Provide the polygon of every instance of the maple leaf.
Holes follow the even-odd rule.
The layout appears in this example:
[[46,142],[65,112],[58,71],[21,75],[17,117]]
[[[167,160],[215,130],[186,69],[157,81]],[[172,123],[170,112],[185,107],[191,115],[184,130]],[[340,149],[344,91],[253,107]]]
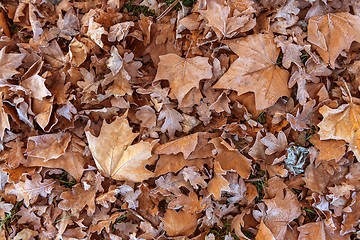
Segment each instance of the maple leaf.
[[234,16],[230,17],[231,10],[229,6],[223,4],[226,2],[219,0],[210,0],[206,2],[207,10],[198,10],[208,21],[207,25],[211,26],[214,30],[218,38],[225,37],[230,38],[237,34],[237,30],[244,27],[244,29],[241,29],[241,32],[245,32],[248,31],[255,26],[255,23],[251,23],[249,26],[245,27],[245,25],[252,19],[248,15],[238,16]]
[[167,209],[167,210],[162,221],[164,224],[164,230],[166,231],[167,235],[171,237],[176,236],[188,236],[192,234],[195,230],[197,227],[198,214],[192,214],[181,210],[177,212],[177,211],[171,209]]
[[21,182],[14,184],[15,188],[10,190],[8,194],[13,194],[17,196],[17,200],[19,201],[24,200],[24,205],[27,207],[36,201],[39,195],[43,197],[45,197],[51,192],[54,187],[55,180],[45,179],[42,182],[42,178],[41,175],[36,173],[36,174],[31,175],[32,179],[30,181],[27,177],[23,183],[21,180]]
[[122,117],[118,117],[110,124],[108,124],[104,121],[102,128],[98,137],[93,136],[89,131],[86,131],[86,136],[88,140],[90,150],[95,161],[97,167],[100,171],[108,176],[117,180],[125,180],[137,182],[141,182],[155,175],[144,167],[149,162],[147,161],[151,156],[151,151],[154,143],[152,144],[142,141],[136,144],[132,145],[131,144],[138,135],[137,133],[133,133],[126,118],[126,113]]
[[199,56],[191,58],[183,58],[175,54],[169,54],[160,56],[160,61],[158,65],[158,70],[156,75],[154,81],[157,81],[165,79],[169,80],[170,88],[171,89],[170,94],[173,94],[180,104],[182,100],[189,91],[193,88],[199,88],[199,84],[200,80],[205,79],[210,79],[212,76],[212,66],[208,62],[208,58]]
[[22,64],[22,61],[26,55],[26,54],[9,53],[8,55],[6,52],[6,47],[3,47],[0,51],[0,81],[4,82],[5,81],[11,78],[16,74],[19,73],[16,69]]
[[289,189],[285,189],[285,193],[278,193],[274,198],[270,199],[265,199],[263,200],[267,206],[266,215],[264,221],[266,225],[271,231],[276,239],[284,239],[287,227],[290,222],[297,218],[301,215],[301,211],[300,204],[295,194],[290,191]]
[[249,92],[255,92],[255,97],[256,109],[261,110],[273,105],[281,96],[289,96],[290,92],[287,86],[289,77],[289,72],[281,68],[276,65],[277,60],[280,50],[274,42],[273,36],[269,34],[256,34],[244,38],[224,41],[239,57],[235,62],[233,62],[229,69],[213,87],[221,89],[228,89],[235,90],[239,96],[240,95]]
[[319,112],[323,115],[324,119],[317,125],[320,127],[320,131],[318,132],[320,136],[320,140],[326,140],[331,139],[338,140],[342,140],[346,141],[349,145],[349,150],[352,150],[357,158],[360,159],[360,121],[359,117],[360,111],[360,106],[353,103],[344,104],[336,109],[329,108],[328,106],[324,106],[319,109]]
[[333,69],[335,66],[335,60],[343,50],[348,50],[352,42],[356,41],[360,43],[360,17],[351,14],[347,12],[338,12],[336,13],[331,13],[321,16],[317,16],[309,19],[308,28],[308,40],[319,54],[325,63],[329,64]]

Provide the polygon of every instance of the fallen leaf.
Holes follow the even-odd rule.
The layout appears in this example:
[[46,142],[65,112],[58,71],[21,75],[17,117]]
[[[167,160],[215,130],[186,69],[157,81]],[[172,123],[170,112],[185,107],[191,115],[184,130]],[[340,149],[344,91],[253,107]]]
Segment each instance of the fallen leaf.
[[230,191],[230,186],[229,188],[230,183],[221,175],[226,175],[226,171],[222,170],[220,165],[219,162],[215,162],[214,165],[214,171],[215,175],[214,176],[209,182],[207,188],[209,195],[212,195],[215,201],[216,200],[217,201],[221,199],[221,192],[224,191]]
[[330,64],[331,68],[335,68],[335,60],[343,50],[348,50],[352,42],[356,41],[360,43],[360,25],[358,24],[360,20],[360,16],[353,15],[347,12],[337,12],[335,13],[330,13],[325,15],[313,17],[314,18],[309,19],[308,28],[308,40],[319,54],[325,63]]
[[54,134],[48,134],[29,137],[28,140],[27,155],[31,157],[35,157],[40,158],[46,161],[57,158],[64,154],[66,149],[68,145],[71,140],[71,134],[67,133],[58,133]]
[[12,78],[14,75],[20,73],[16,70],[22,63],[22,61],[26,55],[27,54],[8,53],[8,54],[4,51],[6,51],[6,47],[3,47],[0,51],[0,81],[3,82],[7,80]]
[[125,180],[137,182],[140,182],[154,176],[154,173],[146,169],[145,167],[148,162],[147,160],[151,157],[151,152],[153,145],[147,142],[142,141],[133,145],[130,145],[138,135],[137,133],[133,133],[126,118],[126,113],[121,117],[117,117],[111,124],[107,124],[104,120],[100,133],[98,137],[93,136],[89,131],[85,132],[89,143],[89,147],[95,161],[97,167],[100,171],[108,176],[117,180]]
[[65,152],[57,158],[48,161],[42,158],[42,154],[40,157],[32,157],[28,156],[27,161],[25,165],[28,166],[40,166],[50,168],[59,168],[63,169],[69,173],[73,177],[79,182],[84,172],[84,165],[87,159],[83,155],[85,144],[78,138],[73,137],[68,145]]
[[315,147],[315,148],[319,150],[319,153],[316,159],[316,163],[319,164],[323,162],[329,161],[333,159],[338,162],[345,153],[346,149],[346,142],[342,140],[320,140],[319,135],[316,134],[311,137],[310,141]]
[[180,104],[182,100],[189,91],[193,88],[199,88],[199,84],[200,80],[205,79],[210,79],[212,76],[212,68],[208,61],[208,57],[203,57],[183,58],[175,54],[169,54],[160,56],[160,61],[158,65],[158,69],[154,81],[157,81],[165,79],[169,80],[170,88],[170,94],[173,94]]
[[215,138],[209,142],[213,143],[218,152],[218,153],[215,158],[215,162],[219,162],[221,166],[222,169],[230,171],[236,171],[242,178],[247,179],[249,178],[251,171],[251,160],[246,158],[245,156],[240,153],[237,149],[234,149],[230,146],[223,140],[219,138]]
[[360,121],[358,117],[360,113],[360,106],[353,103],[344,104],[337,108],[338,109],[333,109],[327,106],[324,106],[319,109],[319,112],[323,115],[324,119],[317,126],[321,128],[318,133],[320,136],[320,140],[326,140],[331,139],[338,140],[342,140],[346,141],[349,145],[349,150],[353,151],[356,157],[360,160]]
[[275,240],[275,238],[272,233],[267,227],[264,223],[262,219],[259,226],[258,233],[256,235],[255,240]]
[[164,224],[164,230],[166,231],[167,235],[171,237],[178,236],[188,236],[192,234],[195,230],[197,227],[197,223],[198,215],[196,214],[192,214],[181,210],[177,212],[177,211],[171,209],[167,209],[167,210],[162,221]]
[[264,199],[264,201],[267,206],[266,214],[264,222],[273,234],[276,239],[284,239],[287,229],[289,223],[301,215],[301,211],[300,204],[295,194],[290,191],[292,190],[286,189],[285,193],[281,193],[277,194],[274,198],[270,199]]
[[290,92],[287,86],[289,77],[289,72],[277,66],[277,60],[280,50],[274,42],[272,35],[266,34],[256,34],[244,38],[231,40],[225,40],[224,43],[230,47],[239,57],[230,67],[229,69],[214,86],[214,88],[221,89],[228,89],[235,90],[239,96],[240,95],[249,92],[255,92],[255,97],[256,109],[260,110],[272,106],[281,96],[289,96]]
[[54,187],[55,180],[45,179],[43,180],[40,174],[33,174],[31,180],[25,177],[25,181],[19,181],[21,182],[14,184],[15,188],[10,190],[8,194],[13,194],[17,196],[17,200],[19,201],[24,200],[24,204],[27,208],[37,200],[39,196],[45,197],[51,192]]
[[187,136],[171,141],[157,147],[154,151],[154,153],[159,154],[168,154],[166,155],[172,154],[183,153],[185,159],[187,159],[190,155],[195,149],[197,145],[198,141],[198,133],[194,133],[196,134],[191,134]]

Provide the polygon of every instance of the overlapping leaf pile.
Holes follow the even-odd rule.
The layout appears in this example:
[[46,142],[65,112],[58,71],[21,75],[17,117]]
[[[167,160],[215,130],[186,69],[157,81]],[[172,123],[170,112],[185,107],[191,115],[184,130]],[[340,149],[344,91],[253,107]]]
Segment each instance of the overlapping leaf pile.
[[184,239],[311,239],[359,239],[360,197],[360,76],[360,3],[356,0],[226,0],[200,0],[191,6],[182,2],[165,16],[156,19],[170,2],[106,0],[80,1],[6,0],[1,3],[0,24],[2,28],[0,43],[0,181],[0,239]]

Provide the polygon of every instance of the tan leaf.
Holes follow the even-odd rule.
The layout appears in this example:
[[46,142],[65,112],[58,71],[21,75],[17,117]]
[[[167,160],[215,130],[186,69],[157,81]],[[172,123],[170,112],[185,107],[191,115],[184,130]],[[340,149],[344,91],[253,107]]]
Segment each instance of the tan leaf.
[[352,103],[348,104],[344,104],[336,109],[329,108],[328,106],[324,106],[319,109],[319,112],[323,115],[324,119],[317,125],[320,127],[320,131],[318,132],[320,136],[320,140],[326,140],[331,139],[338,140],[342,140],[346,141],[349,145],[349,150],[352,150],[357,158],[360,159],[360,121],[359,117],[360,111],[360,106]]
[[155,112],[155,110],[151,107],[146,105],[138,108],[135,114],[136,118],[141,121],[141,127],[150,128],[155,127],[157,118]]
[[169,202],[168,207],[168,208],[172,209],[176,209],[175,210],[180,208],[184,211],[190,213],[198,213],[202,211],[203,209],[203,207],[201,203],[201,198],[199,199],[197,194],[193,191],[191,191],[188,195],[182,194],[181,196],[177,196],[176,199],[173,200]]
[[111,71],[113,75],[116,75],[120,70],[123,66],[123,60],[121,56],[119,54],[118,49],[114,46],[112,46],[110,51],[111,55],[107,62],[106,62],[108,67]]
[[88,140],[90,150],[95,161],[97,167],[100,171],[108,176],[117,180],[125,180],[137,182],[140,182],[154,176],[154,173],[146,169],[145,167],[148,162],[147,160],[151,157],[151,152],[153,145],[147,142],[142,141],[136,144],[132,145],[131,144],[138,135],[137,133],[133,133],[126,118],[126,113],[121,117],[117,117],[115,121],[108,125],[104,120],[104,122],[98,137],[93,136],[89,131],[86,131],[86,136]]
[[188,160],[186,160],[182,154],[177,154],[175,155],[172,154],[168,155],[161,155],[158,160],[156,165],[156,169],[154,170],[155,176],[159,176],[170,172],[174,172],[175,173],[179,171],[186,166],[195,166],[199,169],[202,169],[203,165],[206,164],[209,166],[213,165],[212,164],[212,159],[210,158]]
[[290,191],[292,190],[286,189],[285,193],[281,193],[277,194],[274,198],[270,199],[265,199],[263,200],[267,206],[266,215],[264,221],[266,225],[274,235],[275,239],[285,239],[285,236],[287,229],[289,223],[301,215],[301,211],[300,204],[295,194]]
[[[207,9],[198,11],[205,17],[208,22],[207,25],[213,28],[218,38],[225,37],[230,38],[238,33],[237,30],[245,26],[251,19],[248,15],[239,16],[230,16],[231,11],[230,6],[224,5],[224,1],[214,0],[210,0],[206,2]],[[243,29],[241,32],[250,30],[255,25],[254,23],[252,27]]]
[[96,189],[92,187],[88,189],[84,189],[82,183],[78,183],[73,188],[72,186],[71,191],[65,191],[61,193],[60,197],[63,201],[59,202],[58,207],[63,210],[71,210],[72,215],[78,216],[79,212],[86,206],[87,206],[87,212],[88,216],[91,216],[95,211],[95,201]]
[[216,200],[217,201],[221,199],[221,192],[224,191],[230,191],[230,187],[229,186],[230,184],[222,175],[226,174],[226,171],[222,170],[220,165],[219,162],[215,162],[214,165],[214,170],[215,174],[213,178],[209,181],[207,188],[209,195],[212,195],[215,201]]
[[96,44],[102,48],[104,47],[104,45],[101,39],[101,36],[108,33],[106,31],[102,25],[94,21],[94,17],[91,17],[89,21],[88,31],[87,31],[86,35],[90,37],[90,39],[94,41]]
[[221,166],[222,169],[230,171],[236,171],[242,178],[247,179],[249,178],[251,171],[251,161],[241,154],[238,150],[233,148],[229,145],[223,140],[219,138],[215,138],[209,142],[213,143],[218,152],[218,153],[215,158],[215,162],[219,162]]
[[76,65],[75,66],[79,67],[86,59],[87,58],[87,54],[89,51],[88,47],[83,43],[75,38],[73,38],[69,45],[69,53],[68,53],[70,57],[69,57],[72,63]]
[[345,141],[341,140],[340,141],[334,140],[321,140],[319,139],[319,135],[316,134],[311,137],[310,141],[319,151],[319,153],[316,159],[316,163],[319,164],[324,161],[328,161],[333,159],[337,161],[339,161],[341,158],[345,153],[346,149],[346,145]]
[[39,233],[36,231],[34,231],[28,228],[26,228],[16,234],[16,236],[12,239],[15,240],[25,240],[34,239]]
[[108,36],[108,40],[111,42],[120,41],[124,39],[128,34],[130,28],[134,26],[134,22],[130,21],[128,22],[124,22],[116,24],[110,27]]
[[31,157],[29,156],[27,159],[26,166],[40,166],[50,168],[58,168],[63,169],[69,173],[73,177],[79,182],[84,172],[84,165],[87,159],[83,155],[85,145],[80,139],[73,137],[70,142],[65,152],[60,156],[58,158],[47,161],[42,158],[40,153],[40,157]]
[[308,40],[319,54],[325,63],[329,64],[333,69],[335,66],[335,60],[343,50],[348,50],[352,42],[356,41],[360,43],[360,17],[351,14],[347,12],[338,12],[336,13],[331,13],[321,16],[314,17],[309,20],[308,27]]
[[195,230],[197,227],[197,222],[198,218],[197,214],[192,214],[181,210],[177,212],[177,211],[171,209],[167,209],[167,210],[162,221],[164,224],[164,230],[166,231],[167,235],[171,237],[176,236],[188,236],[192,234]]
[[256,234],[255,240],[275,240],[275,239],[272,233],[267,227],[264,223],[262,219],[259,226],[259,229],[257,235]]
[[239,57],[230,67],[229,69],[214,86],[214,88],[227,89],[235,90],[239,96],[240,95],[249,92],[255,92],[255,97],[256,109],[261,110],[273,105],[281,96],[289,96],[290,92],[287,86],[289,77],[289,72],[281,68],[276,65],[277,60],[280,50],[274,42],[273,36],[268,34],[255,34],[244,38],[224,41]]
[[[2,98],[2,94],[0,94],[0,140],[2,141],[4,137],[5,133],[5,129],[10,130],[10,126],[9,119],[7,114],[4,110]],[[0,75],[1,73],[1,68],[0,70]],[[0,53],[1,55],[1,51]]]
[[57,158],[64,154],[67,147],[71,139],[71,134],[67,133],[60,133],[53,134],[48,134],[29,137],[28,140],[27,155],[31,157],[37,157],[42,159],[46,161]]
[[300,232],[299,239],[310,240],[316,239],[317,240],[326,240],[326,236],[325,232],[324,225],[323,221],[319,222],[308,223],[304,225],[299,227],[298,229]]
[[180,103],[187,93],[193,88],[199,88],[199,84],[200,80],[205,79],[210,79],[212,76],[212,68],[208,61],[208,57],[203,57],[183,58],[175,54],[168,54],[166,55],[160,56],[160,61],[158,65],[158,70],[154,81],[157,81],[165,79],[169,80],[170,87],[171,91],[170,92]]
[[6,52],[6,47],[3,47],[0,51],[0,81],[5,81],[8,79],[12,78],[12,76],[18,73],[20,73],[16,70],[22,63],[22,61],[26,55],[26,54],[9,53],[8,55]]
[[278,152],[285,151],[288,145],[287,139],[285,133],[281,131],[280,130],[277,137],[275,137],[275,135],[269,132],[266,133],[266,136],[261,139],[261,142],[268,148],[265,150],[265,154],[270,155]]
[[183,153],[183,154],[186,160],[195,149],[197,145],[198,141],[198,133],[193,134],[183,137],[166,143],[162,145],[161,145],[155,149],[154,153],[159,154],[168,154],[166,155],[172,154]]
[[42,182],[42,178],[40,174],[36,173],[36,174],[31,175],[32,179],[25,178],[25,182],[21,181],[15,184],[15,188],[10,190],[8,194],[12,194],[16,195],[18,201],[24,200],[24,205],[27,207],[38,199],[38,196],[46,197],[52,190],[54,187],[55,180],[45,179]]
[[35,62],[24,75],[22,79],[21,85],[25,88],[30,89],[31,93],[31,96],[37,99],[42,100],[44,97],[51,96],[51,92],[46,88],[45,83],[45,79],[39,75],[38,75],[43,65],[43,61],[39,60],[39,61]]
[[180,123],[184,120],[184,117],[177,111],[171,107],[167,105],[164,105],[164,106],[160,113],[159,112],[158,120],[164,120],[164,122],[161,127],[161,130],[163,133],[168,132],[170,139],[173,139],[176,131],[182,131],[182,127]]
[[345,213],[343,217],[344,220],[343,220],[341,228],[341,235],[348,234],[346,233],[356,232],[355,226],[357,226],[359,221],[360,215],[360,193],[358,192],[353,192],[352,196],[352,200],[348,207],[346,208]]

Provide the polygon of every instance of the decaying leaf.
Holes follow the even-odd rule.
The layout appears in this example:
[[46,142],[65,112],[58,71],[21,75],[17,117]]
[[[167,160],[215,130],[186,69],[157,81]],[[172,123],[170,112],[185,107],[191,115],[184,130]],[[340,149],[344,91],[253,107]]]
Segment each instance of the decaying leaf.
[[147,161],[151,156],[151,152],[153,144],[142,141],[133,145],[131,145],[138,134],[132,132],[132,128],[130,127],[125,114],[121,117],[117,117],[115,121],[110,124],[104,122],[98,137],[93,136],[90,132],[86,131],[86,136],[88,140],[90,150],[93,156],[98,169],[107,176],[119,180],[125,180],[137,182],[140,182],[153,176],[154,174],[145,168]]

